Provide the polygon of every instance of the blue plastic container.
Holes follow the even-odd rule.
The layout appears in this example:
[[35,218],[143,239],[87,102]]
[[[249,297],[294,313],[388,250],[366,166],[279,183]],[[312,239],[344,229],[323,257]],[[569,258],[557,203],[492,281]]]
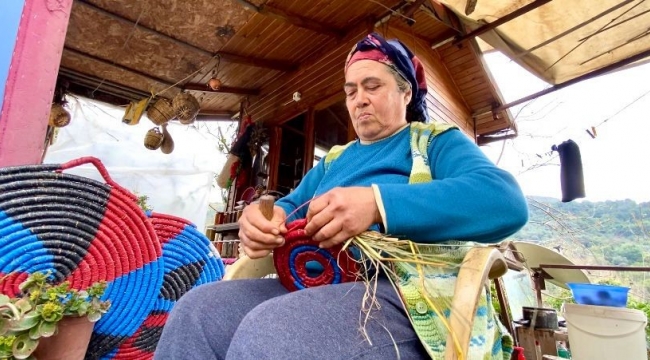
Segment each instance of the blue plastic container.
[[628,294],[630,287],[581,283],[567,283],[572,292],[574,300],[577,304],[602,306],[621,307],[626,307],[627,303]]

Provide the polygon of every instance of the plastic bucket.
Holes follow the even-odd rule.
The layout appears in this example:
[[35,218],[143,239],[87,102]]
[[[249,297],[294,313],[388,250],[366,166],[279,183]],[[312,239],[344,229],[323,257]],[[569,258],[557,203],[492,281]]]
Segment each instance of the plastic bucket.
[[644,329],[648,320],[642,311],[624,308],[571,304],[564,304],[562,312],[567,324],[572,357],[577,360],[616,360],[620,359],[631,360],[647,360],[645,334]]

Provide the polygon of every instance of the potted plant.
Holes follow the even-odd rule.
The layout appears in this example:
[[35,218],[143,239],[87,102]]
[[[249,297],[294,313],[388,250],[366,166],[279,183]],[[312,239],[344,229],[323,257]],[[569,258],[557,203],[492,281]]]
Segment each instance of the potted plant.
[[110,307],[110,302],[100,300],[106,288],[106,282],[96,283],[82,291],[71,289],[68,282],[53,284],[48,281],[51,273],[32,273],[19,287],[22,296],[13,298],[0,294],[0,359],[82,359],[85,355],[94,325]]

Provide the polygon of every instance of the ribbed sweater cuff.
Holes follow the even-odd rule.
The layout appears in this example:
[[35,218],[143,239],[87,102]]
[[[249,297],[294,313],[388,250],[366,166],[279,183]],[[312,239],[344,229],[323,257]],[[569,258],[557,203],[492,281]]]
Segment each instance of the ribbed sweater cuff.
[[387,221],[386,214],[381,195],[378,185],[374,184],[371,185],[371,186],[373,190],[375,197],[376,204],[378,209],[379,210],[382,221],[383,229],[387,229]]

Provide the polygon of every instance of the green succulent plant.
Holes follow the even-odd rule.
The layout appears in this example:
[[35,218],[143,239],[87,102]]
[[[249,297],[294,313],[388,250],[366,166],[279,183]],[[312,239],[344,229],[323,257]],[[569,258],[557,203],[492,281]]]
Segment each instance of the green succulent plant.
[[34,359],[32,354],[36,349],[41,338],[51,337],[57,333],[57,323],[65,317],[81,317],[86,316],[90,322],[97,322],[110,308],[110,301],[104,301],[100,299],[106,288],[106,282],[97,282],[85,290],[71,289],[69,282],[63,282],[59,284],[52,284],[49,280],[51,272],[39,272],[30,275],[19,287],[22,295],[16,298],[11,298],[5,295],[0,294],[0,359]]

